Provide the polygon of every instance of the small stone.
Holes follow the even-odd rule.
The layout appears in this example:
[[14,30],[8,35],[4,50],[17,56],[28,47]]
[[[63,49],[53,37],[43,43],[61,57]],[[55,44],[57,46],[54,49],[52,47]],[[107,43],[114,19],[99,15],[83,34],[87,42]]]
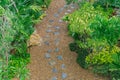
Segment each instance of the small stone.
[[49,65],[51,65],[52,66],[56,64],[57,63],[53,60],[52,59],[49,63]]
[[58,56],[57,57],[58,60],[62,60],[64,58],[60,55]]
[[52,32],[53,31],[49,29],[45,31],[47,32],[48,33]]
[[65,16],[66,15],[69,13],[65,12]]
[[62,23],[64,21],[60,19],[59,22],[60,23]]
[[59,52],[59,48],[57,48],[56,47],[55,52]]
[[68,6],[69,5],[64,5],[64,8],[67,8]]
[[75,4],[71,4],[71,8],[74,9],[75,8]]
[[43,42],[47,45],[49,45],[49,42],[47,41]]
[[58,30],[61,28],[58,26],[56,26],[55,29]]
[[58,11],[58,13],[61,13],[64,9],[65,8],[60,8]]
[[51,79],[53,80],[57,80],[57,77],[55,76]]
[[54,20],[49,20],[50,23],[54,22]]
[[47,38],[50,38],[50,36],[48,35],[44,36]]
[[59,71],[55,68],[53,68],[52,71],[53,73],[57,73]]
[[49,25],[46,27],[50,28],[53,26]]
[[49,53],[46,53],[45,56],[47,59],[51,57]]
[[51,53],[53,51],[50,49],[46,52]]
[[72,12],[69,8],[67,11],[68,12]]
[[57,46],[59,43],[60,39],[58,39],[58,38],[54,41]]
[[62,64],[61,67],[63,69],[65,69],[65,64]]
[[54,17],[58,18],[56,17],[59,17],[59,14],[55,13],[54,16]]
[[63,79],[67,78],[67,74],[66,73],[62,73],[62,79]]
[[71,8],[73,9],[76,8],[72,6]]
[[75,4],[71,3],[70,6],[73,6]]
[[54,32],[54,35],[59,35],[61,33],[59,32]]
[[54,40],[56,41],[54,42],[59,42],[61,40],[58,38]]

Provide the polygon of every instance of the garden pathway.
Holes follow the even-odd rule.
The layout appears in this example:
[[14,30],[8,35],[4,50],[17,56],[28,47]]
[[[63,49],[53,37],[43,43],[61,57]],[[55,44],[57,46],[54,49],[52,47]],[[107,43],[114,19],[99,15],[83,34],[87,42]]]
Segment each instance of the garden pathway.
[[65,15],[74,11],[76,7],[77,6],[70,4],[72,5],[65,5],[65,1],[63,0],[53,0],[50,5],[46,13],[47,13],[47,16],[40,22],[42,23],[37,24],[36,27],[38,33],[42,39],[43,40],[41,46],[34,46],[30,48],[31,60],[31,62],[29,66],[30,72],[30,80],[106,80],[101,77],[97,76],[86,70],[81,68],[76,62],[76,60],[77,54],[69,50],[69,46],[68,45],[74,40],[68,35],[67,24],[67,23],[62,21],[61,18]]

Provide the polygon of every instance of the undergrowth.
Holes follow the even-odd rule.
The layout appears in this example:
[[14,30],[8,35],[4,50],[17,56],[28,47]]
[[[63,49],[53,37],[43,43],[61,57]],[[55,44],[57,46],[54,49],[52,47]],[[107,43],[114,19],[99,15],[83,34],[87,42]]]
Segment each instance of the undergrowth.
[[10,80],[15,77],[21,79],[19,80],[24,80],[29,79],[29,71],[26,67],[27,65],[30,61],[30,55],[27,51],[27,41],[32,33],[33,33],[34,29],[33,27],[35,23],[39,22],[42,18],[43,14],[45,14],[43,10],[45,8],[47,8],[50,3],[51,0],[1,0],[0,3],[0,80]]

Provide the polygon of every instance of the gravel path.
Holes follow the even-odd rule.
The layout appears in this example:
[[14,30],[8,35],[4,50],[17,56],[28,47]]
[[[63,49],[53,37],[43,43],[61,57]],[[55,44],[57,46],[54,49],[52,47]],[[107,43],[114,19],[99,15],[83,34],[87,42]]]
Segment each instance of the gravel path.
[[72,42],[74,40],[68,35],[67,24],[67,23],[62,21],[61,18],[65,15],[69,13],[73,12],[76,7],[75,5],[65,5],[65,1],[63,0],[53,0],[46,13],[47,13],[47,16],[40,22],[42,23],[37,24],[36,27],[38,33],[43,40],[41,46],[35,46],[31,47],[30,51],[31,57],[31,63],[29,64],[30,74],[30,80],[106,80],[106,79],[95,75],[91,73],[91,72],[81,68],[76,62],[76,60],[77,54],[73,52],[70,51],[69,48],[68,44]]

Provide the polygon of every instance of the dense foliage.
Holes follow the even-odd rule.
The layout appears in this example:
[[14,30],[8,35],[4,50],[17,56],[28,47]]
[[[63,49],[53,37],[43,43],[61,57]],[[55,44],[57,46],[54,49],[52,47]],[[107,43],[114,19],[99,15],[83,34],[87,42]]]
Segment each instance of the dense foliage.
[[[109,6],[104,2],[104,5],[105,3],[107,7],[102,6],[98,6],[100,5],[99,0],[94,1],[95,0],[90,0],[90,3],[86,3],[79,9],[71,14],[64,17],[64,20],[67,20],[69,24],[68,23],[69,34],[73,37],[75,41],[74,42],[70,44],[70,49],[78,54],[77,62],[84,68],[86,68],[93,67],[91,68],[95,71],[94,72],[106,75],[111,77],[111,79],[115,80],[119,80],[120,78],[120,48],[116,45],[118,45],[118,41],[120,38],[120,18],[116,15],[118,14],[113,15],[114,9],[114,7],[118,9],[119,6],[116,5],[119,3],[120,3],[120,1],[116,2],[117,4],[115,4],[113,8],[113,5],[111,9],[111,7],[114,3],[114,1],[110,3],[109,2]],[[96,1],[99,1],[98,2],[96,5]],[[110,0],[107,0],[104,1],[109,1]]]
[[101,5],[101,6],[106,8],[111,7],[115,7],[120,8],[120,0],[94,0],[94,5]]
[[100,5],[102,7],[106,8],[111,7],[115,7],[120,8],[120,0],[66,0],[68,4],[73,3],[77,3],[81,5],[81,3],[83,3],[87,1],[91,3],[95,6]]
[[30,56],[27,51],[27,41],[34,30],[33,26],[34,26],[35,23],[39,21],[42,15],[44,14],[43,9],[44,8],[48,6],[51,0],[4,0],[0,1],[0,80],[11,80],[11,78],[17,77],[21,79],[19,80],[25,80],[29,73],[26,67],[30,60]]

